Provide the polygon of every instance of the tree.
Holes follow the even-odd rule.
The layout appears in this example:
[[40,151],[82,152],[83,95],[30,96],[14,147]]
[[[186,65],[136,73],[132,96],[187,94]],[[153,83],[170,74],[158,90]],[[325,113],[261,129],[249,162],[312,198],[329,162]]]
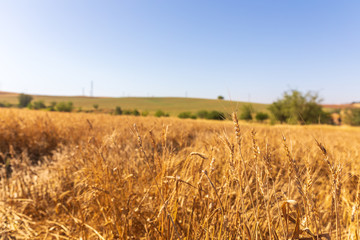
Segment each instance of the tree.
[[51,111],[55,111],[55,106],[56,108],[57,102],[56,101],[52,101],[48,107],[49,110]]
[[218,96],[218,100],[224,100],[224,97],[220,95]]
[[131,111],[133,110],[125,109],[122,111],[122,114],[127,115],[132,115],[133,112]]
[[169,117],[169,114],[162,111],[163,110],[159,110],[155,112],[155,116],[158,117]]
[[300,91],[292,90],[284,93],[282,98],[274,102],[270,105],[269,109],[272,114],[274,118],[282,123],[285,122],[291,124],[295,124],[302,123],[300,124],[323,123],[331,123],[331,118],[329,113],[323,111],[319,101],[321,101],[316,93],[309,92],[303,95]]
[[345,117],[344,118],[344,122],[347,124],[354,126],[359,126],[360,124],[360,109],[358,108],[355,108],[351,109],[346,109],[344,113]]
[[269,115],[267,113],[259,112],[258,112],[255,117],[257,121],[260,121],[261,122],[269,118]]
[[31,104],[31,102],[33,98],[31,95],[23,94],[23,93],[18,96],[19,103],[18,107],[19,106],[20,108],[27,107],[30,102]]
[[145,117],[149,115],[149,111],[146,110],[141,112],[141,116],[144,116]]
[[71,112],[73,109],[73,104],[70,100],[70,102],[61,102],[57,103],[56,108],[55,106],[56,111],[65,112]]
[[37,109],[42,109],[46,108],[46,106],[43,101],[40,100],[38,101],[33,102],[32,107],[34,109],[39,110]]
[[121,108],[122,107],[116,106],[115,110],[114,115],[122,115],[123,112]]
[[252,113],[254,112],[253,108],[251,104],[246,104],[242,106],[242,108],[241,113],[239,118],[243,120],[252,120],[253,116],[252,118]]
[[94,109],[97,110],[99,106],[98,104],[93,104]]
[[135,108],[132,112],[133,115],[136,116],[140,116],[140,112],[136,109]]
[[197,112],[197,116],[200,118],[207,118],[209,114],[208,111],[204,110],[201,110]]
[[194,116],[191,112],[182,112],[178,114],[178,117],[184,119],[188,118],[195,119],[197,118],[195,114]]
[[207,119],[218,120],[225,120],[225,116],[224,113],[216,111],[211,111],[211,113],[210,111],[206,117]]

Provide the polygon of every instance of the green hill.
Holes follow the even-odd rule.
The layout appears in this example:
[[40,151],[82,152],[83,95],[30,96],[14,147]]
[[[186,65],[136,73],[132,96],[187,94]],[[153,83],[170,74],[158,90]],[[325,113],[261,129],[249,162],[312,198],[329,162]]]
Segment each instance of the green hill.
[[[104,97],[60,96],[51,96],[33,95],[33,101],[43,100],[46,105],[48,105],[52,102],[67,102],[69,101],[73,102],[75,108],[81,107],[83,111],[93,109],[93,104],[98,104],[100,110],[109,111],[113,109],[117,106],[120,106],[123,110],[127,109],[131,110],[136,109],[140,111],[148,111],[152,114],[159,110],[169,113],[174,116],[181,112],[188,111],[195,113],[201,110],[205,110],[210,111],[215,110],[230,113],[240,108],[246,102],[241,102],[222,100],[191,98],[161,97],[122,97],[120,98]],[[7,102],[13,104],[18,104],[17,93],[0,92],[0,102]],[[262,104],[252,103],[253,106],[256,111],[266,111],[268,104]]]

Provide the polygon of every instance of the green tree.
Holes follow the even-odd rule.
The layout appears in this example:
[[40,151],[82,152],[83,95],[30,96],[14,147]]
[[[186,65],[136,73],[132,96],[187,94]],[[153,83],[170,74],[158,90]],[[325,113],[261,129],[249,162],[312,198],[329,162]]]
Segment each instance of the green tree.
[[57,103],[56,107],[55,105],[55,109],[56,111],[65,112],[71,112],[73,109],[73,104],[70,100],[70,102],[61,102]]
[[190,112],[182,112],[178,114],[178,117],[184,119],[189,118],[194,119],[198,118]]
[[197,116],[200,118],[207,118],[209,113],[207,113],[209,112],[205,110],[201,110],[197,112]]
[[218,100],[224,100],[224,97],[220,95],[216,98],[218,98]]
[[260,112],[256,113],[256,117],[255,115],[256,120],[261,122],[268,119],[269,117],[270,116],[266,113],[262,112]]
[[224,113],[217,111],[212,111],[210,112],[209,112],[206,118],[208,119],[217,120],[225,120],[225,116]]
[[46,108],[46,106],[43,101],[40,100],[38,101],[33,102],[32,107],[34,109],[38,109],[36,110],[41,109],[42,109]]
[[123,112],[124,115],[132,115],[133,112],[132,111],[128,109],[124,109]]
[[141,112],[141,116],[144,116],[145,117],[149,115],[149,111],[146,110]]
[[19,102],[18,106],[21,108],[26,107],[30,104],[33,99],[34,98],[30,95],[24,94],[23,93],[19,95],[18,98]]
[[155,112],[155,116],[158,117],[169,117],[169,114],[162,111],[163,110],[159,110]]
[[135,108],[132,112],[133,115],[136,116],[140,116],[140,112],[136,109]]
[[324,112],[320,104],[321,101],[317,94],[310,92],[303,94],[299,91],[293,90],[284,93],[282,98],[274,102],[270,105],[269,109],[275,119],[281,123],[285,122],[291,124],[295,124],[302,123],[300,124],[323,123],[331,123],[330,113]]
[[246,104],[242,106],[241,113],[239,117],[240,119],[245,120],[251,120],[253,119],[252,114],[254,112],[253,108],[251,104]]
[[96,111],[98,109],[99,105],[97,104],[93,104],[93,107]]
[[55,111],[56,109],[55,110],[57,103],[58,102],[52,101],[48,107],[48,110],[51,111]]
[[354,108],[352,109],[346,109],[344,115],[344,122],[347,124],[354,126],[360,126],[360,109],[358,108]]
[[117,106],[116,107],[114,113],[114,115],[122,115],[123,111],[122,111],[121,107]]

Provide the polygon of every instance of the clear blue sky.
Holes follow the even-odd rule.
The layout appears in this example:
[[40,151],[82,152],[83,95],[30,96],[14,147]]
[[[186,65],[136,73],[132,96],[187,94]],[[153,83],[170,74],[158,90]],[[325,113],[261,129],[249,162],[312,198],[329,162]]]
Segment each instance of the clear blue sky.
[[90,89],[90,81],[94,81],[94,96],[170,96],[212,98],[222,95],[227,99],[269,103],[281,96],[283,92],[290,89],[318,91],[325,103],[345,103],[360,100],[360,1],[304,0],[251,1],[173,0],[134,0],[120,1],[64,0],[53,1],[45,0],[0,0],[0,90],[51,95],[81,95],[84,88],[88,96]]

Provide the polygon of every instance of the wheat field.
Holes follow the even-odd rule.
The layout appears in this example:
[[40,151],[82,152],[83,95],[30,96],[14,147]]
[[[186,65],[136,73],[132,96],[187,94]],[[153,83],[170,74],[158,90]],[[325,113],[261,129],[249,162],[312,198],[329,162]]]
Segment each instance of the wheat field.
[[351,127],[266,125],[239,122],[235,113],[232,120],[224,122],[163,118],[64,113],[9,109],[0,109],[0,160],[1,166],[0,239],[215,239],[358,239],[359,229],[360,186],[359,171],[360,129]]

